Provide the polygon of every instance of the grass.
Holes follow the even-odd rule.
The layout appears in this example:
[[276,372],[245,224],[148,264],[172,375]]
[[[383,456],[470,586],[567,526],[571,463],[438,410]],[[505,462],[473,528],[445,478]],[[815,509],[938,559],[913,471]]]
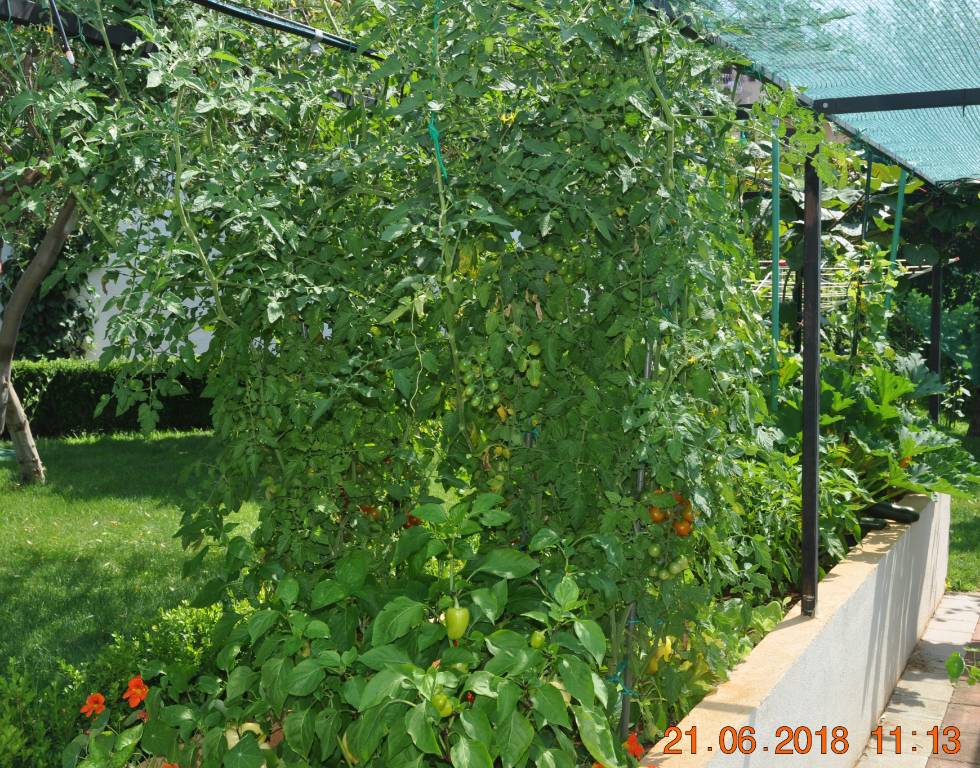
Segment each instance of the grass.
[[211,452],[211,436],[201,432],[103,436],[39,441],[39,450],[50,474],[46,486],[17,488],[13,462],[0,456],[0,628],[0,661],[12,657],[43,670],[60,657],[74,664],[92,659],[115,632],[122,632],[193,595],[196,584],[180,578],[185,554],[174,537],[181,515],[181,505],[188,503],[203,481],[194,470]]
[[[954,499],[952,505],[949,569],[947,579],[949,588],[956,591],[980,591],[980,499]],[[980,461],[980,438],[964,437],[964,445]],[[965,435],[965,424],[961,424],[959,431]]]

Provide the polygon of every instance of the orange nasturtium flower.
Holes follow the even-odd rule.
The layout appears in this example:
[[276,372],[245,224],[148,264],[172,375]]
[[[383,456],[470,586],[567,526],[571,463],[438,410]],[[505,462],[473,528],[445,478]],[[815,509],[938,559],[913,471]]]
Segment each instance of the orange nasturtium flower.
[[179,768],[179,765],[175,763],[164,762],[162,766],[162,768]]
[[100,693],[93,693],[87,697],[86,701],[80,712],[90,718],[94,715],[101,714],[105,709],[105,697]]
[[624,742],[624,746],[630,755],[637,758],[641,758],[645,753],[645,749],[639,741],[636,733],[630,733],[626,742]]
[[[628,754],[636,758],[641,758],[645,755],[645,750],[638,738],[635,732],[629,734],[628,738],[623,744]],[[600,762],[594,762],[591,768],[605,768]]]
[[129,680],[127,689],[122,697],[128,702],[131,708],[135,708],[141,704],[147,697],[149,690],[140,675],[138,675]]

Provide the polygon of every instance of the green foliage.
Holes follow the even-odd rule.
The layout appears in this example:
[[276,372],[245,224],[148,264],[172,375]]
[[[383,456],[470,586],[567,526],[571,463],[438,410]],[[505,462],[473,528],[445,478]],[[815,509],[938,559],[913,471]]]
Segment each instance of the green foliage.
[[[950,681],[955,684],[963,679],[970,686],[980,683],[980,666],[968,663],[959,652],[955,652],[946,660],[946,667]],[[967,648],[966,652],[975,656],[977,649]]]
[[[742,204],[753,147],[736,139],[734,107],[717,86],[725,56],[686,39],[664,19],[612,4],[471,2],[458,6],[356,0],[310,20],[341,27],[387,54],[380,66],[332,52],[314,57],[299,45],[184,6],[157,7],[130,22],[154,49],[137,60],[83,59],[77,88],[49,75],[48,88],[26,86],[10,177],[26,171],[30,132],[57,118],[65,151],[52,145],[49,166],[64,186],[100,204],[90,216],[111,241],[109,276],[127,275],[129,289],[114,302],[113,354],[162,371],[153,349],[171,352],[163,384],[207,370],[219,450],[210,497],[184,516],[180,534],[197,561],[217,542],[225,567],[202,587],[197,605],[222,604],[213,662],[193,676],[166,664],[154,677],[145,728],[112,711],[71,747],[93,767],[127,759],[138,736],[142,752],[209,768],[330,763],[368,766],[501,765],[573,766],[596,760],[611,768],[636,762],[620,745],[629,729],[653,739],[688,710],[781,615],[780,592],[796,579],[798,438],[792,423],[799,362],[784,354],[783,430],[775,428],[763,388],[771,350],[752,282],[758,240]],[[831,438],[823,495],[825,564],[842,555],[859,505],[900,479],[883,451],[908,448],[924,458],[905,477],[909,488],[946,488],[945,468],[928,462],[949,452],[909,416],[906,398],[930,384],[879,347],[883,307],[862,307],[861,370],[840,365],[828,412],[857,425]],[[786,96],[760,105],[744,132],[767,132],[773,116],[789,117],[788,170],[812,152],[826,184],[848,182],[854,163],[845,146],[822,143],[823,126]],[[256,499],[260,523],[251,538],[235,534],[226,517]],[[453,646],[439,617],[458,605],[470,611],[468,626]],[[891,287],[877,253],[855,274]],[[198,361],[190,337],[202,327],[214,332],[209,349]],[[166,226],[126,228],[134,210]],[[845,239],[842,262],[865,253]],[[135,400],[122,377],[121,405]]]
[[128,680],[142,670],[160,668],[162,659],[167,659],[170,670],[186,669],[186,675],[205,664],[211,638],[221,613],[218,608],[196,609],[185,604],[169,610],[161,610],[154,620],[113,635],[112,642],[104,648],[94,660],[76,666],[61,660],[53,666],[58,670],[41,678],[21,661],[10,660],[0,678],[0,767],[5,768],[27,768],[60,764],[61,752],[77,732],[79,702],[83,702],[90,693],[102,692],[109,707],[118,706],[131,710],[119,700]]
[[0,675],[0,768],[26,768],[49,764],[65,742],[73,736],[77,691],[63,675],[40,680],[27,669],[10,660]]
[[[122,363],[63,359],[59,360],[14,361],[13,379],[25,404],[34,434],[42,436],[59,436],[69,434],[128,432],[140,429],[151,411],[160,429],[206,429],[211,427],[210,399],[203,395],[204,383],[189,376],[180,377],[176,385],[164,390],[168,396],[160,397],[160,381],[168,382],[167,378],[148,374],[141,378],[129,378],[123,394],[132,402],[140,403],[142,409],[106,407],[123,367]],[[151,390],[154,386],[158,389],[151,406]]]

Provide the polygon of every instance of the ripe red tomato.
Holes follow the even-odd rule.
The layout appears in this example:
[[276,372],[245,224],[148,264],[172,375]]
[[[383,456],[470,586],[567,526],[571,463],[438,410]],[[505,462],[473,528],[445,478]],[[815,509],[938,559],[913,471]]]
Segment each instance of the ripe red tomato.
[[664,522],[667,518],[667,513],[661,508],[652,505],[649,509],[649,514],[652,522],[658,524]]
[[692,524],[686,520],[678,520],[673,523],[673,530],[678,536],[685,537],[689,536],[692,530]]
[[378,508],[372,505],[360,505],[359,510],[364,516],[376,521],[380,520],[380,512]]

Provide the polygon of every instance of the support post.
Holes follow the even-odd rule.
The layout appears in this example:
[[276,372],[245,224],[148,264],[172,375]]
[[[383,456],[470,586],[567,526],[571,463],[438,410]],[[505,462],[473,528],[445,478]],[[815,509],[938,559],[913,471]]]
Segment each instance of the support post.
[[772,218],[772,268],[771,272],[772,284],[771,331],[773,344],[771,357],[770,406],[771,413],[775,414],[777,407],[778,368],[779,364],[778,352],[780,335],[780,269],[781,248],[780,233],[781,209],[780,202],[781,190],[779,118],[775,118],[773,122],[772,151],[772,200],[771,204]]
[[[902,221],[904,214],[905,197],[908,174],[906,170],[902,168],[900,176],[894,226],[890,254],[890,271],[893,277],[897,268],[897,257],[900,244]],[[892,292],[889,288],[886,298],[886,309],[890,309],[892,301]]]
[[806,160],[804,187],[804,247],[802,276],[804,305],[803,310],[803,390],[802,481],[802,576],[801,581],[802,613],[812,617],[816,611],[818,572],[820,383],[821,203],[821,185],[811,156]]
[[[942,257],[935,266],[932,272],[931,312],[929,360],[929,369],[941,379],[942,303],[943,285],[943,262]],[[937,394],[930,397],[929,402],[929,413],[933,421],[939,422],[941,402],[941,395]]]

